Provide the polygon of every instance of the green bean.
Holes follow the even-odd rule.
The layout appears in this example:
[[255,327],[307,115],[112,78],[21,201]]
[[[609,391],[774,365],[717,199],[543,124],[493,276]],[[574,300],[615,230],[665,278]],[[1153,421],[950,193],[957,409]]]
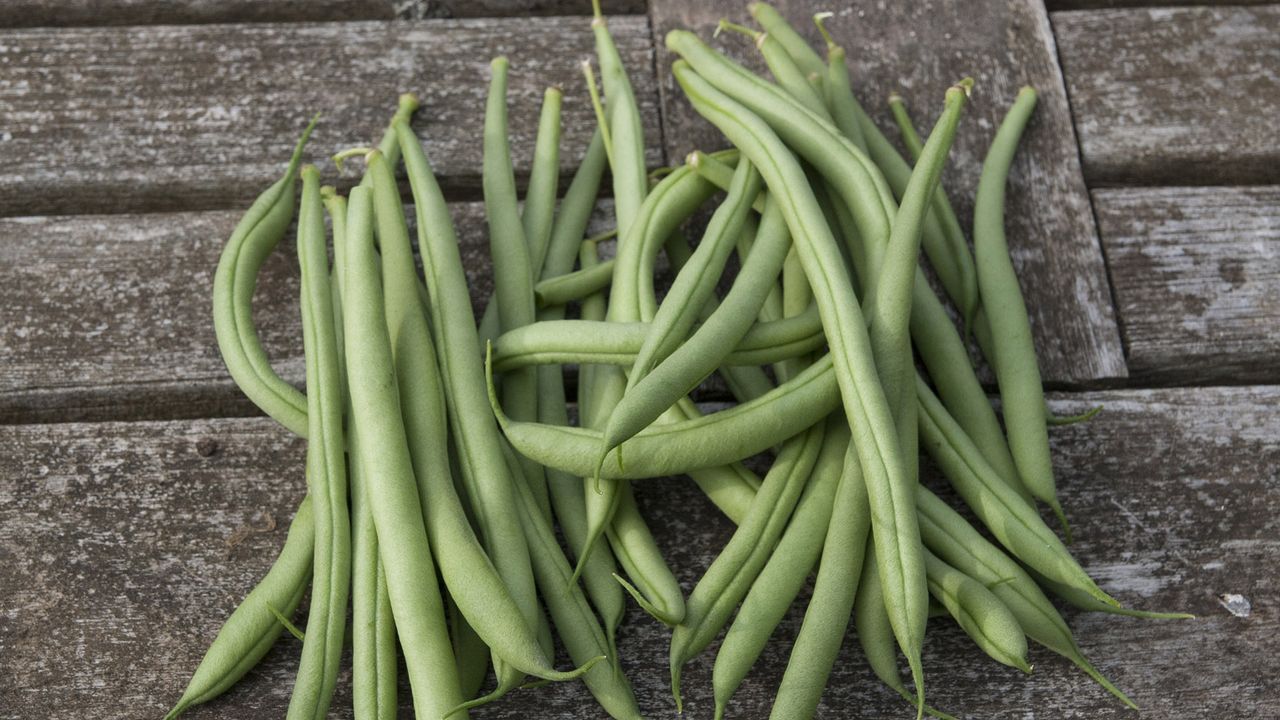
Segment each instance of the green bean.
[[[1004,472],[1012,467],[1012,461],[1001,462],[1008,452],[993,412],[972,369],[965,346],[921,271],[916,269],[912,300],[912,335],[921,350],[922,358],[943,390],[949,409],[965,421],[964,428],[980,440],[983,450],[1001,470],[1011,486],[1021,489],[1014,473]],[[736,97],[750,100],[750,105],[780,130],[787,129],[790,140],[813,164],[830,163],[832,154],[843,151],[849,169],[862,162],[850,143],[817,117],[789,99],[785,94],[690,38],[684,44],[685,55],[698,61],[720,79],[721,87],[732,87]],[[879,231],[862,232],[865,254],[866,293],[873,293],[872,282],[884,251]],[[858,209],[854,203],[879,193],[882,212],[896,210],[886,189],[876,190],[851,186],[840,192],[854,211]],[[873,209],[864,207],[859,225],[878,220]],[[828,179],[840,179],[844,174],[839,167],[830,167]],[[883,180],[877,171],[869,178],[872,185],[879,189]],[[909,181],[909,167],[902,184]],[[928,236],[928,218],[924,230]],[[862,253],[854,252],[855,260]]]
[[357,458],[360,452],[357,433],[348,431],[348,441],[351,458],[349,477],[352,490],[352,524],[353,546],[352,589],[352,690],[355,717],[361,720],[394,720],[397,710],[397,681],[396,630],[383,566],[379,556],[378,542],[367,495],[367,481],[361,475]]
[[[389,720],[394,718],[397,708],[397,667],[395,627],[379,553],[365,481],[360,477],[358,437],[352,426],[347,433],[348,458],[348,478],[351,495],[352,570],[351,574],[352,628],[352,696],[355,716],[360,719]],[[346,272],[346,200],[331,187],[321,187],[321,194],[332,221],[334,262],[332,271],[334,334],[337,347],[345,347],[342,318],[341,292]],[[339,352],[337,356],[344,399],[344,412],[350,417],[351,409],[346,383],[345,355]]]
[[677,704],[677,712],[681,711],[680,677],[683,666],[712,642],[750,589],[772,553],[817,462],[826,429],[825,423],[818,423],[804,433],[787,441],[772,466],[746,516],[729,541],[698,582],[688,599],[685,619],[674,628],[670,645],[670,666],[672,690]]
[[894,92],[889,95],[888,102],[895,121],[899,129],[903,143],[914,162],[918,162],[922,152],[923,144],[915,128],[905,107],[902,96]]
[[931,594],[942,603],[970,638],[990,657],[1004,664],[1030,674],[1031,668],[1026,659],[1027,648],[1025,635],[1014,615],[994,594],[980,583],[945,563],[926,549],[925,554],[928,580]]
[[[649,327],[648,323],[622,323],[576,320],[542,320],[537,323],[505,333],[496,340],[494,347],[494,370],[498,373],[529,365],[580,363],[630,365],[641,346]],[[727,354],[717,359],[716,365],[756,366],[814,351],[822,347],[825,341],[816,307],[811,306],[798,316],[751,325]],[[699,336],[705,324],[687,342],[704,342]],[[716,351],[723,352],[726,346],[716,346]]]
[[[513,479],[502,456],[502,441],[492,414],[484,410],[485,392],[483,370],[475,362],[473,351],[478,342],[456,236],[446,203],[419,144],[404,121],[394,124],[400,139],[415,204],[419,250],[427,275],[431,314],[430,325],[439,360],[451,430],[463,478],[489,557],[531,631],[537,624],[537,600],[524,534],[509,521],[517,511]],[[545,657],[516,658],[506,649],[502,659],[520,670],[547,679],[559,679],[541,669],[549,668]],[[499,641],[480,633],[491,646]],[[480,632],[478,618],[470,618]]]
[[552,231],[559,180],[560,113],[562,92],[557,87],[548,87],[544,94],[529,181],[521,216],[522,228],[529,247],[531,278],[536,281],[545,261]]
[[[584,233],[589,220],[604,167],[603,146],[598,134],[588,148],[587,155],[572,180],[552,229],[552,241],[541,269],[541,277],[560,276],[572,269],[581,245],[579,239]],[[617,569],[615,559],[607,546],[595,550],[585,562],[583,573],[584,586],[603,623],[610,662],[616,666],[619,662],[616,646],[616,631],[626,610],[622,589],[614,579]],[[546,474],[551,503],[565,539],[574,557],[581,557],[587,541],[586,506],[581,479],[554,469],[547,469]],[[557,367],[540,367],[538,378],[538,413],[540,422],[567,425],[569,421],[562,372]],[[561,321],[565,314],[565,307],[547,307],[539,312],[539,322],[525,328],[530,329]]]
[[817,562],[830,522],[833,504],[849,440],[849,431],[841,416],[828,421],[823,444],[809,480],[782,537],[745,597],[717,653],[713,673],[713,683],[717,720],[723,717],[728,702],[762,651],[769,637],[782,619]]
[[[500,56],[491,62],[492,75],[484,124],[484,164],[483,181],[486,215],[494,275],[495,292],[501,329],[505,331],[531,324],[535,318],[532,284],[533,278],[530,249],[521,224],[509,145],[506,97],[509,60]],[[533,368],[524,368],[508,374],[504,379],[502,392],[505,403],[516,420],[535,420],[537,416],[537,371]],[[535,463],[522,459],[520,463],[523,481],[529,483],[546,517],[550,517],[549,498],[542,469]]]
[[1119,605],[1116,601],[1098,588],[1031,506],[1000,480],[978,450],[950,416],[926,384],[917,376],[916,385],[920,405],[919,422],[923,445],[967,504],[983,522],[1002,545],[1029,566],[1056,580],[1077,588],[1106,604]]
[[571,580],[572,569],[562,552],[553,530],[541,513],[528,485],[518,484],[515,488],[521,504],[520,524],[527,539],[539,586],[560,636],[573,662],[584,669],[582,680],[601,706],[610,716],[621,720],[640,717],[632,690],[616,661],[601,663],[610,647],[607,638],[580,587]]
[[[445,583],[472,627],[495,652],[500,694],[520,682],[515,670],[551,680],[571,679],[583,671],[560,672],[553,670],[533,631],[539,618],[535,595],[521,596],[504,575],[497,558],[525,547],[523,534],[510,535],[510,522],[491,522],[490,549],[487,555],[473,531],[443,463],[447,455],[445,441],[447,423],[443,410],[455,410],[447,401],[446,384],[453,384],[457,398],[462,395],[461,382],[442,370],[450,351],[437,352],[423,316],[408,312],[401,319],[397,361],[405,383],[401,390],[407,426],[412,441],[411,452],[422,469],[418,474],[423,486],[424,512]],[[384,231],[384,247],[395,255],[397,307],[411,307],[409,274],[414,265],[392,176],[385,171],[377,173],[390,225]],[[440,212],[443,201],[432,190],[419,145],[404,137],[406,164],[419,192],[417,206],[419,213]],[[449,249],[431,246],[422,240],[421,228],[429,222],[440,233],[440,215],[418,215],[422,253],[437,252],[433,269],[438,296],[447,300]],[[469,481],[463,439],[453,434],[464,482],[476,485],[474,474]],[[456,318],[444,337],[466,337],[459,328],[470,324],[466,318]],[[473,507],[494,497],[476,494]],[[447,329],[439,318],[433,328],[438,333]],[[442,364],[438,375],[433,358]],[[468,448],[475,453],[479,442]],[[439,303],[432,302],[433,314]],[[385,256],[384,267],[391,261]]]
[[753,2],[748,4],[748,11],[757,22],[774,38],[782,45],[804,75],[824,72],[825,66],[806,40],[796,32],[772,6],[762,2]]
[[777,83],[802,105],[816,114],[830,119],[828,111],[820,95],[807,80],[806,75],[778,39],[767,33],[762,32],[722,19],[717,26],[716,34],[724,30],[730,30],[751,38]]
[[[895,691],[913,706],[920,706],[919,699],[904,686],[898,671],[895,642],[876,567],[874,543],[869,539],[853,609],[853,618],[857,638],[872,671],[886,686]],[[950,716],[926,705],[923,712],[945,720],[955,720]]]
[[[926,228],[927,233],[931,231],[936,235],[940,231],[945,240],[950,258],[960,276],[958,282],[962,283],[960,300],[953,299],[961,309],[966,328],[974,331],[976,316],[981,312],[975,263],[966,243],[964,232],[941,184],[936,190],[932,198],[931,218],[935,219],[938,229]],[[900,96],[895,93],[890,96],[889,103],[901,132],[904,143],[914,160],[918,161],[922,147],[921,143]],[[979,324],[985,337],[989,333],[989,324],[984,314]],[[930,255],[931,260],[942,255],[940,251]],[[934,261],[935,267],[946,262]],[[988,342],[983,345],[984,349],[991,347]],[[880,153],[885,154],[887,149],[882,148]]]
[[884,253],[873,289],[869,290],[866,314],[869,319],[871,346],[881,384],[895,420],[901,451],[906,461],[909,476],[917,476],[918,443],[916,425],[917,404],[912,396],[915,366],[909,327],[921,237],[921,224],[928,210],[928,201],[936,187],[959,121],[960,114],[972,86],[972,79],[966,78],[947,90],[944,113],[930,135],[921,161],[912,175],[893,223],[889,244]]
[[[801,629],[793,646],[770,716],[775,719],[813,716],[846,632],[866,557],[869,527],[874,535],[875,509],[868,504],[868,492],[860,466],[857,444],[860,440],[856,434],[850,444],[846,445],[842,471],[831,514],[838,522],[829,523],[823,546],[812,597],[806,610]],[[884,576],[882,570],[872,575]]]
[[1070,528],[1056,493],[1046,422],[1046,405],[1027,312],[1005,239],[1004,224],[1005,184],[1018,142],[1036,104],[1035,89],[1024,87],[998,130],[986,157],[975,200],[974,232],[979,284],[984,304],[991,319],[995,371],[1000,389],[1009,445],[1019,476],[1032,495],[1051,506],[1070,542]]
[[[366,187],[352,189],[347,224],[347,271],[343,296],[348,379],[353,413],[352,421],[359,434],[361,477],[368,480],[368,491],[391,603],[417,713],[423,716],[441,716],[460,705],[462,699],[426,530],[401,413],[390,342],[384,315],[384,299],[373,249],[370,194]],[[384,160],[376,150],[368,156],[371,166]]]
[[[598,129],[593,135],[569,187],[560,203],[559,212],[556,216],[543,267],[537,268],[540,280],[549,280],[568,273],[572,269],[580,251],[580,247],[596,200],[606,163],[602,137]],[[535,284],[535,297],[538,288]],[[560,303],[545,303],[549,305]]]
[[1118,615],[1149,619],[1193,619],[1195,615],[1179,612],[1171,612],[1149,611],[1124,607],[1118,604],[1111,604],[1100,601],[1082,589],[1048,577],[1034,568],[1028,568],[1028,572],[1034,577],[1039,584],[1074,607],[1089,612],[1101,612]]
[[334,333],[334,317],[318,170],[312,165],[302,167],[303,192],[298,225],[298,255],[301,268],[303,330],[308,386],[308,495],[313,498],[315,525],[315,555],[312,592],[307,627],[308,631],[288,712],[290,718],[322,718],[326,715],[336,683],[346,627],[346,608],[350,585],[351,547],[342,421],[343,403]]
[[213,318],[218,347],[232,378],[254,404],[297,435],[305,436],[307,432],[306,399],[298,390],[281,379],[272,369],[253,328],[251,304],[258,269],[286,232],[294,214],[296,177],[303,149],[318,119],[316,115],[304,130],[295,148],[283,177],[259,195],[234,230],[220,257],[213,284]]
[[[901,198],[909,181],[911,166],[903,159],[854,98],[849,83],[844,50],[838,46],[826,31],[819,17],[814,17],[828,44],[828,61],[825,68],[816,54],[776,11],[764,3],[755,3],[751,12],[769,34],[784,43],[797,62],[812,72],[825,73],[827,92],[836,124],[844,135],[868,152],[897,197]],[[960,309],[967,328],[985,324],[975,319],[980,311],[974,264],[961,229],[942,189],[934,190],[931,212],[925,217],[923,229],[923,246],[948,295]]]
[[1010,610],[1027,636],[1070,660],[1097,682],[1127,705],[1136,709],[1136,705],[1096,669],[1083,655],[1064,620],[1033,579],[1020,565],[988,541],[954,510],[922,485],[917,490],[917,502],[922,536],[926,545],[946,562],[989,588]]
[[[771,346],[770,350],[785,349],[784,354],[759,353],[731,359],[735,345],[742,351],[751,348],[756,339],[747,340],[752,331],[752,319],[757,315],[783,264],[790,241],[781,213],[771,202],[761,224],[757,242],[722,303],[696,332],[633,388],[632,393],[619,404],[611,422],[628,432],[639,431],[691,390],[720,364],[758,364],[817,349],[822,340],[816,334],[807,334],[797,342]],[[757,337],[786,324],[806,324],[817,332],[822,326],[815,306],[811,312],[766,326],[756,325]]]
[[583,298],[608,286],[612,278],[614,270],[614,260],[609,260],[593,266],[559,276],[545,279],[537,283],[534,288],[535,298],[539,306],[543,307],[561,305]]
[[[766,124],[751,111],[719,92],[683,63],[676,62],[675,75],[697,111],[724,132],[759,169],[774,198],[780,203],[812,288],[828,338],[836,376],[871,500],[874,533],[886,550],[880,568],[896,633],[920,686],[920,650],[927,610],[927,595],[913,501],[909,493],[915,479],[908,476],[890,410],[880,388],[864,320],[838,249],[796,160]],[[702,43],[689,33],[675,31],[667,35],[667,46],[683,56]]]
[[[616,450],[609,455],[602,474],[605,479],[638,479],[669,476],[695,469],[721,465],[754,455],[811,426],[838,406],[836,378],[831,372],[832,360],[828,354],[795,378],[756,400],[708,415],[687,420],[652,425],[631,439],[630,462],[620,469],[616,462]],[[495,391],[490,395],[494,411],[508,439],[516,450],[544,465],[578,475],[590,475],[595,468],[600,432],[585,428],[514,422],[501,410]]]
[[490,656],[489,649],[454,603],[449,601],[449,632],[455,657],[457,661],[460,690],[463,698],[473,698],[479,693],[488,672]]
[[649,615],[669,626],[673,626],[683,621],[686,613],[686,604],[678,582],[658,551],[651,533],[639,512],[630,483],[619,483],[616,506],[606,532],[618,563],[632,582],[628,583],[618,578],[623,587]]
[[267,573],[230,615],[209,647],[178,702],[165,716],[165,720],[173,720],[192,707],[209,701],[224,692],[254,667],[271,648],[284,629],[272,610],[289,617],[295,612],[307,587],[311,572],[314,549],[314,522],[311,499],[305,496],[297,510],[279,555]]
[[[702,241],[687,265],[682,268],[652,322],[629,373],[626,393],[610,415],[604,429],[599,457],[602,464],[605,455],[651,423],[720,363],[713,363],[688,386],[672,386],[671,391],[660,396],[647,389],[636,389],[656,366],[664,362],[688,335],[697,317],[696,313],[714,294],[715,285],[746,221],[751,202],[759,190],[759,176],[748,162],[741,162],[735,174],[734,185],[726,199],[712,216]],[[660,388],[663,380],[655,380]],[[756,314],[753,310],[747,321]]]

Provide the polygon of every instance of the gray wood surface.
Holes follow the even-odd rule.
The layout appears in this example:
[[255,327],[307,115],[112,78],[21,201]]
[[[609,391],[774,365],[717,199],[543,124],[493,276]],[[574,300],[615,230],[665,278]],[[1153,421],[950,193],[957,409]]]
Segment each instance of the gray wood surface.
[[1099,189],[1092,194],[1127,345],[1130,370],[1137,380],[1192,384],[1277,382],[1280,375],[1280,236],[1280,186],[1251,187]]
[[1158,184],[1191,185],[1273,183],[1280,179],[1280,146],[1275,141],[1275,123],[1280,107],[1280,6],[1122,10],[1054,13],[1053,22],[1079,136],[1086,177],[1094,184]]
[[108,26],[237,22],[278,22],[386,19],[392,17],[392,7],[389,0],[6,0],[0,7],[0,27],[12,28],[23,27]]
[[[417,18],[422,17],[459,17],[514,16],[549,16],[592,15],[592,0],[389,0],[396,8],[401,17]],[[645,0],[601,0],[602,12],[608,16],[623,14],[643,14],[646,8]]]
[[[543,89],[552,84],[564,87],[564,147],[584,147],[595,124],[578,62],[594,52],[589,19],[509,18],[327,24],[167,26],[0,31],[0,117],[5,118],[0,141],[9,170],[0,175],[0,215],[12,215],[240,208],[278,175],[301,129],[316,111],[324,113],[308,155],[318,161],[338,150],[376,141],[404,91],[418,92],[424,104],[413,122],[444,185],[455,195],[475,195],[478,190],[483,112],[491,57],[506,53],[511,59],[509,99],[512,150],[520,173],[529,167]],[[644,16],[619,16],[610,25],[633,80],[651,142],[650,163],[661,164],[657,95],[653,78],[648,23]]]
[[[826,24],[846,50],[859,99],[895,142],[898,137],[885,100],[891,91],[900,91],[924,133],[937,116],[945,88],[967,74],[976,78],[976,88],[958,134],[944,182],[964,227],[971,223],[972,199],[982,161],[996,126],[1021,85],[1033,84],[1043,97],[1014,164],[1008,194],[1008,240],[1026,295],[1045,381],[1060,385],[1090,384],[1125,377],[1126,369],[1110,297],[1110,290],[1076,150],[1073,131],[1047,18],[1038,1],[1009,0],[996,3],[893,3],[873,10],[845,8]],[[672,55],[661,46],[658,53],[668,157],[681,159],[690,149],[719,149],[725,142],[684,100],[669,71]],[[671,0],[653,0],[650,5],[656,39],[677,26],[693,29],[707,40],[720,17],[749,21],[744,3],[732,0],[692,4]],[[819,47],[820,38],[810,19],[816,5],[797,0],[774,4]],[[758,69],[763,67],[748,39],[729,33],[709,42]]]
[[[233,385],[217,349],[211,314],[212,282],[219,256],[242,211],[0,218],[0,424],[85,420],[194,418],[258,413]],[[303,372],[295,234],[292,228],[263,267],[255,299],[255,320],[266,351],[282,377],[301,387]],[[482,202],[460,202],[450,205],[477,317],[492,289],[491,264]],[[604,201],[589,230],[595,233],[609,227],[610,202]],[[564,152],[578,156],[583,150],[565,147]]]
[[[0,676],[0,718],[62,717],[157,718],[177,696],[222,620],[271,563],[303,486],[303,443],[265,419],[0,426]],[[1275,604],[1280,525],[1280,387],[1086,392],[1051,399],[1057,412],[1073,412],[1101,401],[1105,412],[1089,424],[1053,430],[1053,446],[1061,493],[1078,535],[1073,550],[1106,590],[1133,606],[1194,611],[1199,620],[1160,622],[1067,613],[1084,651],[1152,717],[1273,717],[1280,713],[1280,661],[1271,649],[1280,626]],[[970,718],[1125,718],[1133,716],[1066,662],[1037,647],[1030,654],[1036,670],[1030,678],[985,659],[950,621],[931,621],[925,656],[929,696],[937,706]],[[732,529],[684,480],[641,482],[639,494],[660,544],[688,590]],[[224,697],[190,718],[282,717],[299,646],[287,636],[258,669]],[[667,631],[632,608],[620,639],[626,667],[648,717],[675,717],[666,682]],[[849,640],[821,707],[819,717],[910,717],[907,705],[877,685]],[[520,693],[474,714],[476,718],[601,718],[581,685],[563,684]],[[793,611],[736,697],[730,717],[763,718],[801,617]],[[710,654],[694,661],[686,672],[686,717],[710,718]],[[1249,618],[1233,617],[1216,600],[1220,593],[1240,593],[1253,602]],[[343,670],[333,716],[350,717],[349,674]],[[271,521],[275,531],[245,534]]]

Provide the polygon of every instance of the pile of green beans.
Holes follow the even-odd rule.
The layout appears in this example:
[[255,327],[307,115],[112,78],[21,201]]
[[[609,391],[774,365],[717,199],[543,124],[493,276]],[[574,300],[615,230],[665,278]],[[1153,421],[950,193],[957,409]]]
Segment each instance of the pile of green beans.
[[[402,661],[417,718],[460,717],[519,688],[578,679],[611,718],[642,717],[616,645],[628,598],[670,629],[670,686],[680,712],[682,671],[722,635],[712,674],[716,719],[732,714],[731,698],[808,582],[812,589],[770,717],[812,718],[851,626],[873,674],[921,715],[952,717],[925,703],[925,620],[948,616],[993,661],[1030,673],[1028,638],[1063,656],[1130,708],[1137,706],[1086,658],[1049,595],[1086,610],[1153,618],[1188,617],[1123,608],[1071,556],[1066,512],[1056,490],[1047,428],[1092,417],[1054,418],[1047,411],[1025,303],[1004,232],[1004,193],[1020,138],[1032,119],[1037,93],[1023,87],[990,145],[978,186],[970,242],[939,181],[975,82],[962,78],[941,97],[936,125],[921,137],[897,93],[887,102],[908,154],[902,156],[855,97],[844,51],[814,16],[827,47],[825,60],[767,3],[748,7],[760,30],[724,21],[719,27],[751,37],[772,79],[757,75],[686,30],[668,34],[675,78],[691,104],[732,146],[651,175],[646,167],[642,119],[628,73],[597,4],[592,24],[601,88],[589,62],[584,65],[597,126],[562,196],[561,88],[545,91],[526,191],[520,197],[509,139],[506,57],[493,59],[483,132],[483,195],[496,289],[477,323],[449,207],[411,123],[418,99],[404,95],[377,147],[346,150],[333,159],[363,156],[365,176],[345,197],[301,159],[315,120],[305,129],[283,175],[255,201],[225,246],[214,280],[214,327],[231,377],[265,413],[307,440],[306,489],[278,559],[221,628],[168,719],[218,696],[255,666],[287,628],[302,640],[288,718],[324,718],[333,700],[348,639],[355,718],[394,719]],[[686,597],[633,496],[632,482],[688,475],[737,528]],[[251,302],[261,265],[289,228],[296,211],[306,389],[304,393],[276,375],[254,329]],[[976,524],[920,481],[919,450],[929,456]],[[966,343],[971,335],[998,382],[1000,416],[985,392]],[[714,374],[734,399],[711,413],[692,400]],[[613,191],[611,230],[589,234],[603,187]],[[420,273],[396,172],[402,167],[412,198]],[[305,633],[290,623],[310,587]],[[1058,519],[1065,541],[1042,519],[1039,502]],[[921,266],[927,261],[944,292],[938,297]],[[555,667],[558,641],[572,667]],[[601,261],[599,246],[610,241],[615,257]],[[670,278],[656,271],[665,252]]]

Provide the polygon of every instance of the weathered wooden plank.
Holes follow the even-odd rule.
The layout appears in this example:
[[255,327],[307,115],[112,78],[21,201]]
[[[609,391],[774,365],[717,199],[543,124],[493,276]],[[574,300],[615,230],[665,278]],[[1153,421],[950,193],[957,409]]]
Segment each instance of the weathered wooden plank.
[[[302,486],[303,443],[264,419],[215,420],[0,427],[0,667],[8,681],[0,686],[0,717],[158,717],[179,693],[220,623],[271,562]],[[1068,615],[1084,651],[1152,717],[1272,717],[1280,712],[1280,620],[1270,599],[1277,591],[1280,520],[1280,387],[1092,392],[1051,398],[1055,410],[1069,413],[1102,401],[1107,409],[1091,423],[1054,430],[1054,457],[1064,501],[1077,533],[1073,549],[1106,590],[1133,606],[1194,611],[1196,621],[1153,622],[1107,616]],[[925,643],[929,696],[941,708],[969,717],[1123,718],[1131,715],[1069,664],[1037,646],[1030,651],[1036,674],[1027,677],[986,660],[949,621],[933,621]],[[669,559],[688,589],[732,529],[687,482],[676,480],[638,484],[640,500]],[[284,714],[299,646],[287,636],[258,671],[193,718],[275,717]],[[633,609],[620,637],[624,662],[647,716],[672,714],[666,671],[667,631]],[[908,717],[902,700],[878,686],[850,640],[833,676],[818,717]],[[474,713],[475,718],[600,718],[582,686],[569,683],[519,693]],[[792,612],[730,708],[735,717],[764,717],[801,616]],[[690,717],[710,716],[710,652],[689,665],[684,685]],[[1241,593],[1254,604],[1250,617],[1233,617],[1215,599],[1219,593]],[[333,716],[349,718],[349,674],[342,673]],[[227,542],[271,518],[275,531],[249,535],[232,548]]]
[[310,0],[304,3],[293,0],[10,0],[0,5],[0,27],[12,28],[29,27],[110,26],[242,22],[285,22],[389,19],[393,14],[391,4],[386,0]]
[[1107,255],[1128,352],[1130,372],[1140,380],[1192,384],[1274,382],[1280,378],[1280,210],[1280,186],[1252,187],[1099,189],[1093,192],[1094,206]]
[[1150,7],[1211,6],[1258,5],[1273,4],[1271,0],[1047,0],[1045,4],[1050,11],[1069,10],[1087,10]]
[[[564,87],[564,146],[584,147],[595,125],[578,62],[594,52],[589,19],[509,18],[501,19],[309,24],[24,30],[0,32],[0,117],[4,118],[0,141],[9,171],[0,176],[0,215],[20,215],[241,207],[274,178],[310,115],[324,112],[308,155],[318,162],[338,150],[377,140],[403,91],[418,92],[424,103],[414,123],[443,182],[453,195],[477,193],[481,160],[480,137],[491,56],[506,53],[512,62],[509,96],[512,150],[520,173],[529,167],[543,89],[551,84]],[[609,22],[633,80],[650,140],[650,161],[662,161],[647,18],[620,15]]]
[[[230,380],[217,349],[211,318],[212,281],[222,247],[241,215],[236,211],[126,215],[0,218],[0,424],[84,420],[188,418],[256,413]],[[255,302],[255,315],[264,346],[283,378],[302,386],[303,368],[295,244],[291,231],[263,267]],[[459,202],[451,206],[476,313],[480,312],[492,288],[491,265],[482,202]],[[592,230],[606,226],[607,201]],[[581,149],[565,148],[565,154],[580,155]]]
[[1275,142],[1274,120],[1280,109],[1280,7],[1273,6],[1121,10],[1054,13],[1053,22],[1080,140],[1085,172],[1090,184],[1160,184],[1193,185],[1273,183],[1280,179],[1280,149]]
[[[895,142],[898,137],[884,99],[894,89],[902,93],[922,128],[927,129],[938,114],[945,88],[966,74],[978,83],[958,136],[944,181],[963,224],[968,226],[980,165],[996,126],[1021,85],[1033,84],[1043,96],[1013,167],[1008,196],[1008,239],[1027,299],[1044,377],[1049,383],[1075,385],[1125,376],[1126,371],[1103,261],[1078,160],[1073,131],[1047,19],[1038,1],[1009,0],[998,3],[892,3],[875,10],[842,9],[827,25],[847,50],[858,97]],[[659,73],[663,94],[664,130],[669,158],[680,158],[692,148],[717,149],[725,142],[685,101],[669,72],[671,53],[660,49]],[[728,0],[692,5],[671,0],[656,0],[650,5],[656,38],[677,27],[691,28],[707,39],[720,17],[747,18],[742,2]],[[815,6],[799,0],[774,4],[820,48],[819,36],[810,19]],[[760,71],[763,67],[748,40],[731,34],[710,42]]]
[[[391,0],[399,16],[414,19],[430,17],[450,17],[549,16],[589,15],[593,12],[591,0]],[[604,15],[639,14],[646,12],[645,0],[602,0],[601,7]]]

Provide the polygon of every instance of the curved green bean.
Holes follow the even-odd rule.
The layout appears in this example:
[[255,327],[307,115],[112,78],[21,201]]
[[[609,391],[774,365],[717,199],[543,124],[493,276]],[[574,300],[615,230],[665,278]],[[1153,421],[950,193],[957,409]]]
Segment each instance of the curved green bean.
[[311,499],[304,496],[291,523],[281,552],[267,573],[230,615],[207,650],[178,702],[165,716],[165,720],[173,720],[192,707],[209,701],[224,692],[254,667],[271,648],[284,629],[276,616],[276,611],[287,617],[294,614],[307,588],[312,566],[315,530]]
[[294,215],[294,189],[303,149],[319,117],[315,116],[304,130],[295,148],[283,177],[258,196],[232,233],[220,256],[213,284],[213,315],[215,334],[220,352],[232,378],[254,404],[297,435],[305,436],[307,432],[306,399],[298,390],[281,379],[272,369],[252,324],[252,298],[259,268],[284,235]]
[[1051,507],[1070,542],[1070,528],[1057,496],[1048,441],[1045,400],[1026,308],[1005,240],[1004,223],[1005,184],[1017,144],[1036,104],[1037,97],[1034,89],[1024,86],[998,130],[986,157],[975,200],[974,235],[979,284],[984,305],[991,320],[994,369],[1000,389],[1009,447],[1020,478],[1031,494]]
[[[759,453],[808,428],[837,407],[839,402],[835,375],[830,372],[833,360],[827,355],[793,379],[760,398],[712,414],[678,422],[654,424],[631,439],[630,462],[620,469],[612,452],[605,465],[603,477],[607,479],[638,479],[670,476],[694,469],[723,465]],[[585,428],[513,422],[503,411],[494,392],[490,394],[494,412],[513,448],[544,465],[582,476],[589,476],[595,468],[600,432]]]
[[607,287],[612,279],[615,261],[611,259],[598,264],[569,273],[539,281],[534,287],[535,298],[539,306],[544,307],[561,305],[584,298]]
[[925,554],[928,581],[931,594],[943,604],[969,637],[990,657],[1004,664],[1030,674],[1031,668],[1026,659],[1027,647],[1025,634],[1011,611],[989,590],[982,584],[950,566],[926,549]]
[[[537,627],[538,609],[530,559],[524,535],[509,520],[517,514],[514,481],[503,457],[502,440],[492,414],[484,409],[486,391],[482,368],[477,365],[473,353],[478,340],[456,236],[445,200],[421,146],[404,121],[393,125],[399,138],[415,204],[419,250],[426,273],[431,317],[430,326],[439,361],[451,431],[461,473],[488,555],[531,631]],[[548,659],[534,656],[532,663],[508,656],[502,659],[525,672],[547,679],[562,679],[537,670],[548,667]]]

